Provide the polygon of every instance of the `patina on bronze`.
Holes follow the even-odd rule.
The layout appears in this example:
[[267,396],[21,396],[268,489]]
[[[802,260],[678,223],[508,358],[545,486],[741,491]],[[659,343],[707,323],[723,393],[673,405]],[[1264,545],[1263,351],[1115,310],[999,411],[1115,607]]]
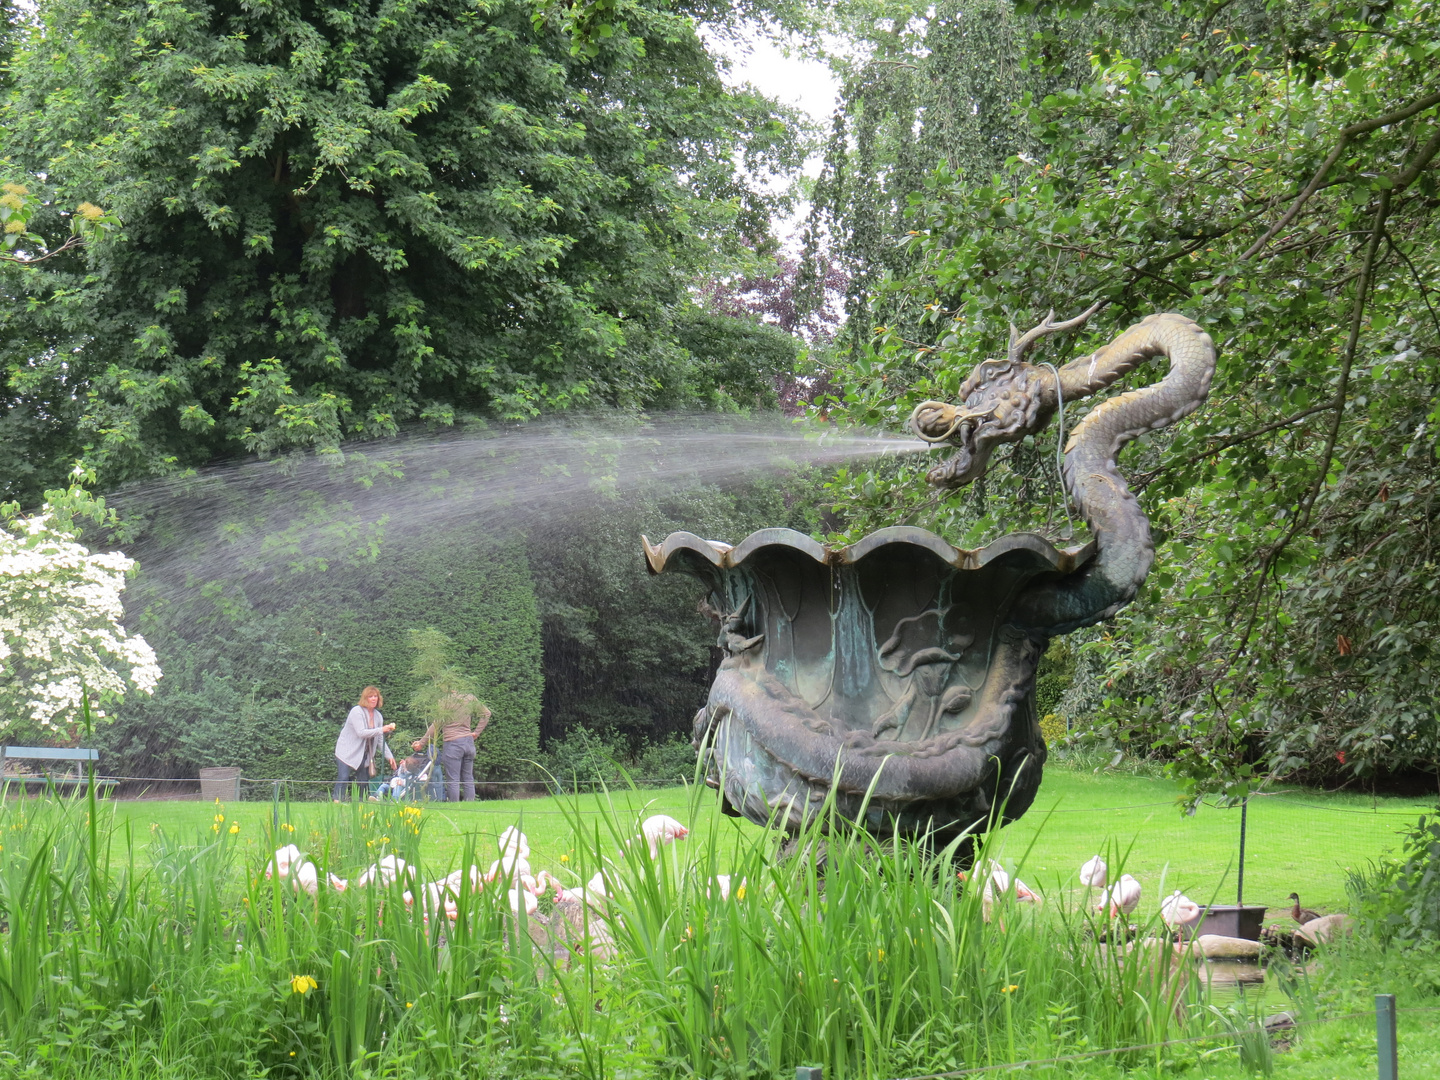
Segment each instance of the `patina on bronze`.
[[994,447],[1042,430],[1063,403],[1096,393],[1152,357],[1167,356],[1171,367],[1162,381],[1104,402],[1081,421],[1065,447],[1064,486],[1095,537],[1092,543],[1059,550],[1036,533],[1008,535],[977,551],[959,550],[932,533],[910,527],[885,528],[847,547],[827,547],[790,529],[761,530],[734,547],[680,532],[644,549],[651,572],[681,571],[703,580],[722,619],[719,643],[725,654],[706,705],[694,718],[694,743],[727,808],[755,822],[796,829],[833,791],[840,813],[877,832],[928,835],[941,844],[989,820],[999,799],[1007,822],[1027,810],[1038,791],[1046,750],[1035,715],[1033,688],[1038,663],[1052,637],[1108,618],[1134,597],[1155,555],[1147,520],[1115,464],[1122,446],[1144,432],[1171,424],[1203,403],[1214,371],[1215,346],[1196,323],[1176,314],[1152,315],[1094,354],[1054,369],[1025,363],[1025,352],[1040,336],[1083,323],[1093,310],[1067,323],[1047,322],[1013,341],[1007,360],[982,362],[962,386],[963,405],[925,401],[911,416],[912,429],[924,439],[957,447],[957,453],[929,473],[930,483],[953,489],[983,476]]

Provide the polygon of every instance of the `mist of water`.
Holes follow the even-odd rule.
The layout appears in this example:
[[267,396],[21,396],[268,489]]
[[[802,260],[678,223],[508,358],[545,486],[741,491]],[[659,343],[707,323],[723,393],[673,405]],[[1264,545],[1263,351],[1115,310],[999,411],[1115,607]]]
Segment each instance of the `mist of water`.
[[170,579],[231,577],[365,554],[382,543],[424,540],[429,534],[472,525],[490,535],[550,528],[583,531],[585,511],[707,484],[727,486],[755,481],[758,476],[929,449],[915,439],[849,432],[779,418],[744,418],[704,415],[567,419],[347,445],[342,453],[296,455],[213,466],[190,476],[152,482],[115,492],[110,502],[132,521],[163,522],[141,540],[144,571]]

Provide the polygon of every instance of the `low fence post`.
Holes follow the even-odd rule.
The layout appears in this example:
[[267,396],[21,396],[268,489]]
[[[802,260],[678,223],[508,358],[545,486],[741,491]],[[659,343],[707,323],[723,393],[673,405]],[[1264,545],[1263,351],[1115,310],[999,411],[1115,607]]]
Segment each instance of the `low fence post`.
[[796,1068],[796,1080],[824,1080],[823,1071],[823,1067],[812,1067],[800,1066]]
[[1377,1035],[1378,1080],[1398,1080],[1398,1057],[1396,1011],[1396,998],[1394,994],[1377,994],[1375,998]]

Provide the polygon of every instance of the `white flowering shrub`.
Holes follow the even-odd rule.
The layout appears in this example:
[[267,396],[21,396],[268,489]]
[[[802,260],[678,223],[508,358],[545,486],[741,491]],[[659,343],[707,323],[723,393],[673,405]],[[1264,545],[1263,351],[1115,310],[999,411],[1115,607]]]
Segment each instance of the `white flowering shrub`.
[[19,719],[53,727],[81,720],[82,694],[89,693],[94,718],[104,718],[104,705],[133,690],[151,694],[161,674],[154,652],[142,636],[127,633],[122,624],[121,594],[134,561],[119,553],[93,553],[78,541],[75,515],[104,516],[103,504],[78,487],[50,493],[40,514],[22,516],[14,504],[0,506],[0,734]]

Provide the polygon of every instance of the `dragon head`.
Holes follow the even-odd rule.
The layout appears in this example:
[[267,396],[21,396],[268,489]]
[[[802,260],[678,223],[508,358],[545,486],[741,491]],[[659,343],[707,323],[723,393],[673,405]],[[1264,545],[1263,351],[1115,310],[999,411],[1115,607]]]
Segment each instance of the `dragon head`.
[[1102,300],[1074,319],[1055,324],[1052,310],[1041,324],[1021,336],[1012,325],[1008,358],[983,360],[960,386],[961,406],[930,400],[920,403],[912,412],[908,425],[919,438],[932,443],[949,442],[957,448],[957,452],[927,473],[927,481],[935,486],[954,490],[984,476],[994,447],[1016,441],[1045,427],[1055,406],[1053,375],[1042,367],[1024,362],[1023,356],[1041,336],[1079,327],[1104,304]]
[[1043,427],[1050,417],[1041,409],[1044,380],[1050,377],[1048,372],[1029,364],[989,360],[980,364],[961,386],[962,406],[936,401],[924,401],[913,410],[909,425],[919,437],[929,442],[950,442],[958,450],[926,475],[930,484],[949,489],[962,487],[983,476],[995,447],[1019,440]]

